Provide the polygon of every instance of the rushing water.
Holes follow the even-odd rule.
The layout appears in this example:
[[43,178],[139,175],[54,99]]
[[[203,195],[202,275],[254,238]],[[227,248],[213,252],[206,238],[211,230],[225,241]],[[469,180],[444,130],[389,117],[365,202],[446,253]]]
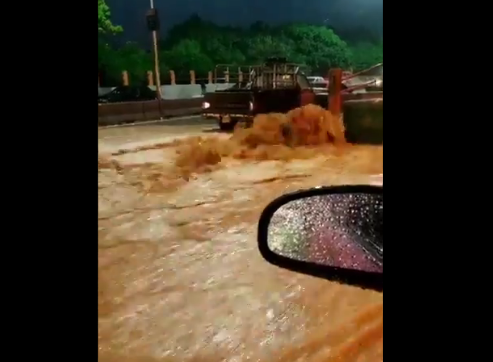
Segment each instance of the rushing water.
[[[99,361],[106,362],[197,361],[377,361],[383,358],[383,298],[381,294],[297,274],[274,267],[262,259],[256,247],[256,223],[263,207],[275,197],[291,190],[318,185],[370,182],[370,175],[382,173],[382,147],[359,146],[300,148],[296,154],[307,153],[300,159],[289,159],[294,153],[271,159],[264,154],[270,151],[279,154],[279,148],[266,148],[261,158],[248,156],[224,157],[212,167],[195,172],[180,173],[186,163],[183,155],[192,155],[194,159],[212,156],[203,150],[208,141],[193,139],[169,145],[171,127],[152,126],[100,131],[99,191],[98,298]],[[202,130],[196,127],[175,127],[173,133],[191,135]],[[224,141],[225,137],[215,138],[214,144]]]

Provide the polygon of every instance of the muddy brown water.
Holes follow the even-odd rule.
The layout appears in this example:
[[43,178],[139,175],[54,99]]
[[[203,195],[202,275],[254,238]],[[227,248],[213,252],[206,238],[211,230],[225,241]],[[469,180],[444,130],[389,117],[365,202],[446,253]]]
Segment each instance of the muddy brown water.
[[[263,260],[256,247],[256,223],[263,207],[275,197],[289,191],[311,186],[350,183],[369,183],[373,175],[382,173],[383,146],[322,145],[294,150],[271,145],[255,152],[234,150],[228,136],[204,132],[211,129],[211,125],[168,126],[164,124],[99,130],[98,209],[98,358],[104,362],[209,361],[377,361],[383,359],[383,294],[296,274],[274,267]],[[220,156],[218,161],[205,148],[215,147]],[[186,157],[202,160],[206,167],[191,159],[187,168]]]

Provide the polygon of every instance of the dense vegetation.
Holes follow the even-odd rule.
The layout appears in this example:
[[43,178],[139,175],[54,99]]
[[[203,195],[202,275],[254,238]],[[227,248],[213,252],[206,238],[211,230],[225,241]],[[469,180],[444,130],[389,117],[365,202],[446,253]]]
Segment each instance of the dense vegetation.
[[[203,20],[197,16],[192,16],[183,23],[175,25],[160,42],[159,47],[160,67],[163,80],[168,78],[168,70],[174,70],[178,79],[188,79],[189,70],[194,69],[198,78],[205,78],[208,71],[212,70],[216,64],[257,64],[269,56],[285,56],[291,61],[304,64],[313,74],[325,74],[330,67],[350,68],[357,70],[366,68],[383,60],[383,38],[374,35],[366,29],[357,29],[343,33],[329,27],[305,24],[289,24],[273,27],[261,22],[254,23],[248,28],[221,26]],[[136,43],[128,43],[118,48],[110,46],[111,37],[123,31],[120,26],[115,26],[110,20],[110,11],[104,0],[98,0],[98,67],[106,82],[119,82],[122,70],[127,70],[132,81],[145,79],[145,72],[153,69],[153,60],[152,53],[141,48]]]

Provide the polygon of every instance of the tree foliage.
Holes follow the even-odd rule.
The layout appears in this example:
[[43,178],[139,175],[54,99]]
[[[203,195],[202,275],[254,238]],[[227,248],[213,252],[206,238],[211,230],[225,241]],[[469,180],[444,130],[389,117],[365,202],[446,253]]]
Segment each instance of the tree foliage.
[[114,34],[122,31],[122,27],[113,25],[110,19],[111,13],[109,7],[104,0],[98,0],[98,34]]
[[383,62],[383,41],[381,40],[376,43],[371,43],[365,42],[356,44],[352,49],[352,64],[354,68],[359,69],[366,69],[376,64]]
[[101,69],[112,69],[115,71],[119,65],[118,63],[117,54],[111,47],[108,42],[110,37],[122,31],[122,28],[113,24],[110,19],[111,15],[109,7],[104,0],[98,0],[98,67]]
[[[363,29],[358,37],[357,31],[350,32],[347,41],[339,36],[337,31],[327,26],[321,26],[298,23],[270,26],[262,22],[257,22],[246,28],[217,25],[194,15],[185,21],[172,27],[159,45],[160,68],[164,78],[168,70],[174,70],[178,79],[188,79],[189,70],[195,70],[198,77],[206,77],[207,72],[214,69],[215,64],[247,65],[260,63],[270,56],[283,56],[294,62],[304,64],[311,73],[323,75],[332,67],[359,70],[383,61],[383,40],[375,37],[368,38],[368,32]],[[145,71],[153,69],[152,54],[141,49],[135,44],[127,44],[117,50],[112,48],[104,41],[99,47],[100,53],[98,57],[99,69],[103,68],[110,77],[118,79],[122,70],[127,70],[132,80],[145,79]],[[107,36],[119,32],[120,28],[111,24],[109,8],[103,0],[98,0],[98,30],[101,35]]]

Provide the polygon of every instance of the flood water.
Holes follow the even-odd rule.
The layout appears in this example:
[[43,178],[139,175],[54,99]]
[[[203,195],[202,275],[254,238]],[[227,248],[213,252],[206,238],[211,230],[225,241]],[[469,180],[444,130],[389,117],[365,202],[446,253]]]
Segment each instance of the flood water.
[[[256,244],[256,223],[264,206],[277,196],[306,186],[372,182],[372,175],[383,173],[383,146],[321,146],[288,151],[275,146],[267,146],[254,153],[225,151],[231,144],[224,145],[220,162],[209,162],[215,156],[204,148],[224,143],[230,136],[209,132],[210,124],[191,124],[183,126],[161,124],[99,130],[98,190],[99,202],[98,227],[98,358],[102,362],[213,361],[245,361],[379,361],[383,359],[383,294],[292,273],[268,264],[259,254]],[[208,160],[209,165],[198,165],[196,159]]]

